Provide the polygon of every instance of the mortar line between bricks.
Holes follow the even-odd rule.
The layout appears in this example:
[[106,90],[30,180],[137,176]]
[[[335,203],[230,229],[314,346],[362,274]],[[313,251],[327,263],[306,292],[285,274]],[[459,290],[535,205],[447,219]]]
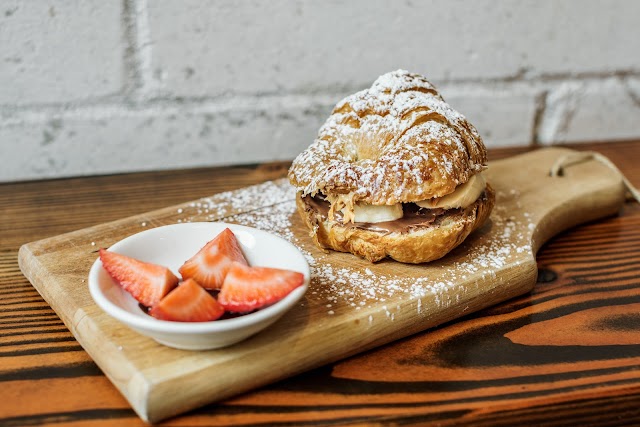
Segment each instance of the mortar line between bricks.
[[535,107],[530,144],[532,146],[541,146],[540,141],[539,134],[543,125],[544,121],[544,117],[547,107],[547,102],[548,92],[549,91],[545,90],[536,97],[536,109]]
[[[18,114],[41,113],[50,115],[60,112],[64,114],[82,109],[109,108],[117,106],[136,111],[146,109],[162,109],[172,105],[178,105],[182,108],[197,108],[207,104],[225,106],[224,110],[246,105],[257,105],[278,102],[283,104],[293,99],[314,103],[322,102],[330,98],[334,103],[347,95],[363,89],[371,84],[343,87],[338,91],[329,89],[310,92],[299,92],[293,91],[277,93],[271,92],[217,96],[188,97],[176,95],[159,96],[150,92],[150,88],[156,84],[150,64],[152,47],[147,35],[143,36],[136,35],[137,43],[144,43],[144,68],[140,61],[134,68],[141,67],[138,71],[146,76],[139,79],[144,81],[145,91],[140,90],[136,100],[131,98],[132,92],[123,95],[89,99],[72,102],[44,104],[30,104],[20,105],[10,104],[0,105],[0,122]],[[624,84],[627,78],[640,78],[640,72],[583,74],[579,76],[572,74],[529,78],[521,80],[513,80],[506,78],[445,80],[435,83],[446,98],[446,90],[441,89],[445,87],[467,88],[477,90],[502,90],[506,91],[527,89],[550,90],[565,83],[574,82],[594,83],[607,79],[618,79]],[[139,2],[146,2],[146,0],[128,0]]]
[[[185,113],[209,113],[216,114],[243,111],[272,111],[276,105],[288,108],[314,109],[333,106],[340,99],[358,89],[345,89],[338,92],[327,92],[312,94],[285,93],[281,94],[259,94],[216,97],[194,97],[188,98],[170,96],[134,99],[125,95],[108,97],[71,103],[28,105],[21,106],[9,105],[0,105],[0,127],[12,126],[27,123],[38,123],[54,119],[106,119],[116,116],[149,116]],[[485,81],[473,83],[467,80],[454,84],[450,82],[437,85],[446,98],[447,89],[466,89],[478,91],[496,91],[515,92],[525,90],[533,90],[545,95],[566,83],[598,83],[605,79],[579,79],[569,78],[551,83],[531,80],[521,81],[495,82]],[[539,144],[540,133],[546,125],[545,118],[548,109],[546,105],[543,109],[535,113],[540,114],[537,125],[532,131],[530,144]],[[625,78],[615,75],[607,74],[607,79],[616,79],[626,86],[626,78],[635,78],[637,75],[627,74]],[[147,1],[145,0],[128,0],[132,1]]]
[[140,80],[139,95],[147,96],[154,92],[157,88],[157,83],[154,78],[153,74],[152,59],[152,43],[148,15],[148,0],[132,0],[134,3],[136,29],[135,34],[135,54],[137,58],[137,62]]
[[150,32],[148,22],[147,4],[146,0],[123,0],[123,12],[122,19],[124,30],[124,37],[128,46],[124,53],[124,61],[127,71],[125,88],[121,102],[143,100],[153,94],[154,84],[151,63],[151,49]]
[[636,106],[640,107],[640,93],[636,93],[633,89],[634,88],[630,87],[629,82],[625,79],[622,83],[625,88],[626,91],[632,101]]
[[0,127],[29,123],[37,123],[54,119],[90,119],[95,120],[111,118],[115,116],[124,117],[128,116],[149,117],[160,115],[183,114],[220,114],[245,111],[250,112],[258,111],[275,112],[274,105],[280,105],[287,109],[314,110],[319,106],[333,106],[339,100],[334,96],[299,96],[290,95],[277,97],[246,97],[221,100],[210,100],[187,102],[175,102],[171,100],[146,102],[142,103],[120,102],[106,102],[82,105],[69,105],[61,109],[60,106],[50,106],[35,108],[25,108],[21,110],[4,113],[0,110]]
[[[126,47],[123,52],[123,61],[125,69],[125,81],[123,87],[123,93],[130,93],[135,91],[136,87],[140,86],[139,79],[140,81],[138,66],[136,58],[137,54],[137,50],[135,42],[135,34],[136,30],[134,5],[132,4],[132,0],[122,0],[123,5],[121,19],[123,27],[123,37],[126,43]],[[113,95],[109,97],[113,98]]]

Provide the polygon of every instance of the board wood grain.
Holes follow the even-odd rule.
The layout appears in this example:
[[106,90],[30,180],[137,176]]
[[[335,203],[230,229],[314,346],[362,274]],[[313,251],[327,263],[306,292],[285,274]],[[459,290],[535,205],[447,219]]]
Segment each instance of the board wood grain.
[[[23,272],[143,419],[155,421],[362,351],[434,326],[529,291],[535,283],[536,271],[535,254],[542,243],[563,229],[617,212],[624,200],[624,188],[619,175],[594,161],[572,166],[563,177],[550,177],[548,172],[554,160],[570,151],[565,149],[546,149],[490,163],[487,177],[497,191],[497,205],[489,224],[443,260],[426,265],[411,266],[390,262],[370,264],[348,254],[325,253],[315,248],[294,211],[293,190],[283,181],[275,181],[108,223],[24,245],[20,250],[19,261]],[[93,303],[86,288],[86,276],[97,250],[145,228],[178,222],[179,221],[222,220],[256,226],[281,234],[299,246],[311,262],[313,273],[312,285],[304,301],[273,327],[245,342],[227,349],[203,352],[189,352],[166,348],[126,328],[100,311]]]

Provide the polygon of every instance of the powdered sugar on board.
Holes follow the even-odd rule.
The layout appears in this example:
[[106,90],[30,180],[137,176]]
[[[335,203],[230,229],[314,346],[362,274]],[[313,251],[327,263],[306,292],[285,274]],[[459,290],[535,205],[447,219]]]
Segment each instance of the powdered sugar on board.
[[238,190],[221,193],[192,202],[176,209],[178,216],[177,222],[214,221],[229,217],[236,214],[276,205],[282,202],[293,200],[296,192],[292,193],[292,187],[284,180],[270,181]]
[[[458,302],[468,290],[465,284],[471,278],[496,281],[496,273],[507,265],[519,262],[522,253],[531,253],[530,240],[533,226],[532,215],[525,212],[519,207],[517,190],[497,191],[497,201],[488,224],[470,237],[457,249],[442,260],[419,266],[410,266],[410,270],[397,271],[395,261],[385,261],[362,268],[362,263],[336,262],[336,257],[353,257],[353,255],[321,251],[314,245],[298,219],[295,204],[295,191],[286,180],[282,179],[230,192],[220,194],[185,205],[177,209],[177,222],[209,221],[222,221],[242,224],[277,234],[296,245],[305,256],[311,268],[312,278],[306,303],[321,306],[328,317],[337,315],[347,310],[359,311],[370,324],[377,319],[394,320],[399,310],[415,310],[418,315],[428,316],[427,300],[445,308]],[[432,269],[438,269],[437,281],[428,272]]]

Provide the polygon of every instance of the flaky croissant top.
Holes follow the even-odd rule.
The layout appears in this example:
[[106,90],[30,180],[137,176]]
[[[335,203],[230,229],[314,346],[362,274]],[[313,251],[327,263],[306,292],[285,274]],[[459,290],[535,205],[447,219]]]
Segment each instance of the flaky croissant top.
[[455,187],[468,181],[471,176],[483,170],[486,162],[486,149],[478,132],[465,118],[446,103],[433,85],[420,75],[398,70],[380,76],[370,88],[351,95],[339,102],[328,119],[320,129],[316,140],[295,159],[289,171],[290,182],[304,195],[322,193],[334,204],[338,199],[342,205],[352,205],[357,202],[379,205],[412,202],[443,196],[454,191]]

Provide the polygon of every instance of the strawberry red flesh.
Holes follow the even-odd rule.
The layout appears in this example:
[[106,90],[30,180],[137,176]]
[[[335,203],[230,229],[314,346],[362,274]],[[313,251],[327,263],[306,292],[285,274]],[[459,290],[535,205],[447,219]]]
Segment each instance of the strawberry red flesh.
[[168,293],[178,285],[178,279],[167,267],[141,261],[121,254],[103,249],[100,249],[99,254],[103,266],[109,275],[124,289],[128,292],[139,302],[145,306],[150,307],[154,306]]
[[184,280],[191,278],[197,281],[200,285],[206,289],[216,290],[221,288],[227,273],[234,262],[246,265],[248,264],[245,258],[235,235],[228,227],[212,240],[207,243],[202,249],[180,267],[179,272]]
[[166,296],[154,307],[149,312],[153,317],[164,320],[187,322],[199,322],[212,321],[221,317],[224,313],[224,309],[213,296],[212,296],[193,279],[188,279],[183,282]]
[[295,289],[304,283],[304,277],[302,273],[286,270],[264,267],[251,267],[238,263],[234,263],[227,275],[217,300],[227,311],[243,313],[253,311],[273,304],[282,299]]

